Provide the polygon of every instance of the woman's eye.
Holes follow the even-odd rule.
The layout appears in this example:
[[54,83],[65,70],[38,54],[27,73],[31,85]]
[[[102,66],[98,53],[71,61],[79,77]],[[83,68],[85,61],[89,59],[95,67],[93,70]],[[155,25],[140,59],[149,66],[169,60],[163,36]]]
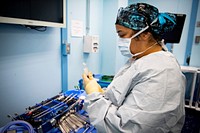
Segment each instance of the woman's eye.
[[119,37],[123,38],[125,35],[126,34],[118,34]]

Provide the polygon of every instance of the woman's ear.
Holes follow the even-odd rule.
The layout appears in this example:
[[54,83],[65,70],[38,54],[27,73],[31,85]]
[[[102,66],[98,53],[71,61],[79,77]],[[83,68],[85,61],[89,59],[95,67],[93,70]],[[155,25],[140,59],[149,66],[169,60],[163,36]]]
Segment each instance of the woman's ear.
[[149,32],[144,32],[140,34],[141,39],[145,40],[149,40],[150,37],[151,39],[151,33]]

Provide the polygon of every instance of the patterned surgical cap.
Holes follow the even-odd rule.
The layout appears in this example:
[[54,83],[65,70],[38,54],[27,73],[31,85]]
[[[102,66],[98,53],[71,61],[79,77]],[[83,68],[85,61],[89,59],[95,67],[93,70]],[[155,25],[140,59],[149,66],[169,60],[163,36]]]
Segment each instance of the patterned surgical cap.
[[124,8],[120,8],[118,12],[116,23],[117,24],[121,25],[134,30],[141,30],[147,26],[149,26],[151,32],[155,33],[153,34],[161,35],[172,30],[174,27],[176,23],[176,18],[174,14],[168,13],[159,13],[158,9],[155,7],[151,5],[144,3],[135,3],[137,4],[132,4]]

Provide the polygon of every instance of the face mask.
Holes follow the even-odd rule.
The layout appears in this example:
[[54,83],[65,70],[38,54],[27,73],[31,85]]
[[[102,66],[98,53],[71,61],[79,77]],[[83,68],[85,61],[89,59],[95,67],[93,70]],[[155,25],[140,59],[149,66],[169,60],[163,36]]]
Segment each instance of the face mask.
[[129,46],[130,48],[131,38],[118,38],[118,47],[122,55],[127,57],[130,58],[133,56],[131,52],[130,51]]
[[157,44],[157,42],[152,45],[145,50],[141,52],[134,54],[133,55],[130,51],[130,47],[129,49],[131,41],[132,38],[119,38],[118,42],[118,46],[120,51],[122,55],[128,57],[128,58],[135,57],[142,54],[153,47],[153,46]]

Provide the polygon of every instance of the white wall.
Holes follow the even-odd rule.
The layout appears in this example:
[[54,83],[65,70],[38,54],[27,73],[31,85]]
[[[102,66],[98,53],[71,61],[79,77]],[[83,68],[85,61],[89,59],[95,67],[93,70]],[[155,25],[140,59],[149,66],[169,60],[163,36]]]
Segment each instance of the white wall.
[[116,16],[118,8],[118,1],[116,0],[104,0],[103,6],[103,10],[102,31],[102,38],[101,55],[101,72],[102,74],[111,75],[115,73],[116,55],[116,35],[115,24]]

